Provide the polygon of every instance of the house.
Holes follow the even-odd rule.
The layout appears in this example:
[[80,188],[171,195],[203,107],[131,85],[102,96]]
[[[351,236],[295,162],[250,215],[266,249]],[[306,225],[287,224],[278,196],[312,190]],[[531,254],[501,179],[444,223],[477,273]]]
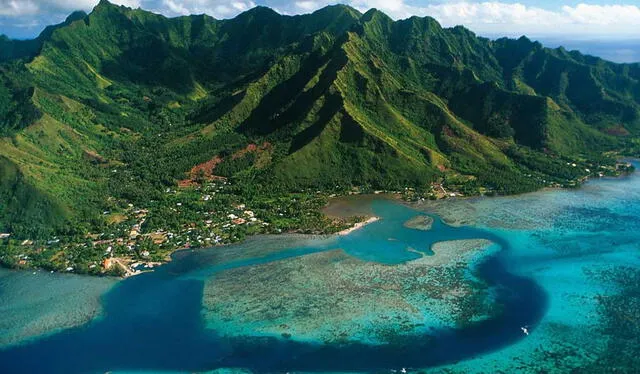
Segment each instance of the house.
[[232,221],[234,224],[239,225],[243,224],[247,221],[243,218],[237,218]]
[[105,258],[102,265],[104,269],[109,269],[111,267],[112,263],[111,259],[109,258]]
[[9,233],[0,233],[0,239],[4,239],[9,238],[11,234]]

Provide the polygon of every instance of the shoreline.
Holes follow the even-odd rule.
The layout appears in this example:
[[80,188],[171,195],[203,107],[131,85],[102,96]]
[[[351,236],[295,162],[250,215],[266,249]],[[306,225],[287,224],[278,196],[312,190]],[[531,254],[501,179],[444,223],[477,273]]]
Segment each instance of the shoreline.
[[341,236],[345,236],[357,230],[362,228],[367,225],[377,221],[381,219],[379,218],[381,217],[373,216],[364,221],[359,222],[355,223],[352,227],[342,230],[334,234],[334,235]]
[[[177,248],[169,253],[165,261],[157,262],[149,262],[152,266],[144,270],[133,270],[129,267],[125,258],[118,257],[110,259],[112,266],[118,266],[126,273],[120,276],[115,276],[104,274],[97,275],[89,274],[83,274],[67,273],[59,271],[51,271],[54,273],[94,277],[112,277],[121,281],[141,274],[153,272],[156,267],[165,265],[173,260],[173,256],[181,252],[214,248],[218,247],[220,248],[240,244],[238,243],[228,243],[228,244],[197,248]],[[294,231],[278,234],[264,234],[254,235],[243,240],[244,241],[248,239],[257,238],[261,236],[268,236],[277,237],[286,235],[306,239],[328,239],[332,237],[339,237],[348,235],[372,223],[379,221],[381,218],[376,216],[372,216],[363,221],[357,222],[352,226],[337,232],[329,234],[308,234],[298,233]],[[1,267],[4,269],[15,271],[20,271],[43,270],[38,268],[17,268]],[[136,263],[134,259],[129,259],[131,263]],[[146,262],[138,262],[143,265]]]
[[[579,185],[574,188],[560,187],[543,187],[537,190],[510,195],[496,195],[492,196],[484,195],[479,195],[457,196],[453,198],[439,199],[436,200],[412,201],[405,200],[402,195],[390,192],[377,194],[358,194],[339,196],[357,200],[362,199],[389,199],[401,204],[425,213],[437,214],[444,223],[450,226],[458,227],[462,224],[455,222],[450,222],[446,219],[434,209],[434,205],[439,204],[445,204],[457,201],[471,201],[481,199],[490,199],[512,197],[533,194],[584,188],[584,185],[594,181],[606,179],[623,179],[633,174],[633,171],[615,176],[608,176],[596,178],[590,177],[586,178]],[[265,234],[251,235],[251,237],[258,237],[263,235],[272,236],[289,235],[307,238],[327,238],[345,236],[371,223],[378,221],[380,217],[372,216],[363,221],[355,223],[353,226],[335,233],[319,234],[307,234],[296,232],[296,230],[279,234]],[[115,278],[122,280],[141,274],[154,271],[154,267],[161,266],[170,262],[175,254],[190,248],[176,248],[168,253],[164,261],[152,262],[154,266],[144,270],[132,271],[122,264],[117,261],[114,265],[118,266],[125,270],[125,274],[120,276],[115,276]],[[3,269],[20,271],[49,270],[37,267],[10,267],[0,265]],[[113,275],[107,274],[82,274],[70,273],[78,275],[96,277],[114,277]],[[218,247],[222,247],[239,243],[229,243],[222,245],[216,245],[211,247],[191,248],[190,250],[194,250]],[[329,201],[326,206],[320,209],[322,213],[329,217],[333,215],[325,210],[332,203]],[[51,271],[56,273],[67,274],[62,271]],[[130,262],[136,262],[132,258]],[[243,241],[250,238],[246,237]]]

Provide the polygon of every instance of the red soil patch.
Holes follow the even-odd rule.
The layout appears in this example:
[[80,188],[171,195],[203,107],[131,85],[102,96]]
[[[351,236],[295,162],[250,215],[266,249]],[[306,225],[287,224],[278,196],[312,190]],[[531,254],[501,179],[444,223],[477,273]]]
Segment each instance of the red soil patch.
[[[195,166],[189,171],[187,179],[178,181],[178,187],[183,188],[190,187],[198,185],[197,179],[201,177],[208,181],[215,180],[226,180],[226,178],[214,175],[213,172],[217,165],[221,163],[223,160],[220,156],[216,156],[211,159]],[[254,152],[261,153],[270,149],[272,146],[269,142],[265,142],[259,146],[255,144],[249,144],[244,148],[235,152],[231,156],[232,159],[240,158],[249,153]]]
[[189,171],[187,179],[182,180],[178,182],[178,187],[183,188],[198,185],[196,181],[201,175],[205,180],[224,179],[223,177],[215,176],[213,173],[213,171],[218,164],[224,160],[218,156],[215,157],[203,163],[199,164],[195,166]]
[[262,145],[258,147],[257,145],[252,143],[252,144],[247,145],[245,148],[238,151],[231,155],[232,159],[236,159],[242,157],[246,154],[252,152],[259,152],[267,150],[271,147],[270,143],[265,141]]
[[213,171],[215,168],[222,160],[219,156],[215,156],[215,157],[205,162],[195,166],[190,170],[189,174],[191,178],[196,178],[201,172],[205,178],[212,177],[213,175]]

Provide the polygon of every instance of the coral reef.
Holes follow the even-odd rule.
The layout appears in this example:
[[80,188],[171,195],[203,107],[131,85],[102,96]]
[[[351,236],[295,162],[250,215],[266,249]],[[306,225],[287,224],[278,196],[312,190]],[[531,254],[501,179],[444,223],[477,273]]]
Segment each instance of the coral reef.
[[324,342],[361,341],[375,344],[389,342],[399,335],[420,332],[443,326],[459,326],[485,316],[489,311],[484,302],[488,288],[484,283],[469,274],[468,262],[491,244],[488,240],[460,240],[437,243],[432,248],[435,254],[397,265],[388,265],[360,260],[337,250],[312,254],[254,266],[227,270],[217,274],[206,282],[204,292],[204,312],[208,327],[222,334],[233,335],[267,335],[299,340]]

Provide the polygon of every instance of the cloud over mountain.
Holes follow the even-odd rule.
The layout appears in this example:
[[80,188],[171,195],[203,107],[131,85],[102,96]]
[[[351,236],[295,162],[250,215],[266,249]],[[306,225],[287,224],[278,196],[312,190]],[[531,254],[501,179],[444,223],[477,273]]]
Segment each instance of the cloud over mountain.
[[[445,26],[464,25],[480,34],[491,35],[514,35],[555,36],[632,38],[637,36],[636,28],[640,23],[640,6],[610,2],[595,4],[584,3],[565,5],[560,2],[553,4],[523,0],[519,2],[504,1],[474,1],[446,0],[437,2],[397,0],[345,0],[341,1],[362,11],[372,8],[380,9],[396,19],[428,15],[434,17]],[[269,6],[284,14],[297,14],[311,12],[324,6],[339,2],[332,0],[302,0],[296,1],[264,0],[113,0],[114,3],[135,8],[140,7],[171,16],[206,13],[217,18],[230,18],[257,5]],[[19,36],[34,35],[47,24],[62,20],[67,13],[74,10],[90,10],[99,0],[0,0],[0,33]]]

